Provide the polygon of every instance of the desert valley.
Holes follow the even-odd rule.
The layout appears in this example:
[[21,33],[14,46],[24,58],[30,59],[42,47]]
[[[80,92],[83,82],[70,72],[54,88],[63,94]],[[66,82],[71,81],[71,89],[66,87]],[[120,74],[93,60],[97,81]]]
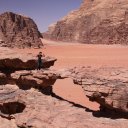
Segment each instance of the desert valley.
[[[52,24],[46,32],[39,32],[37,25],[31,18],[10,12],[5,12],[0,15],[0,128],[104,128],[128,128],[128,0],[84,0],[80,7],[80,8],[70,13],[56,23]],[[46,56],[42,57],[43,66],[41,70],[37,70],[37,56],[40,51]]]

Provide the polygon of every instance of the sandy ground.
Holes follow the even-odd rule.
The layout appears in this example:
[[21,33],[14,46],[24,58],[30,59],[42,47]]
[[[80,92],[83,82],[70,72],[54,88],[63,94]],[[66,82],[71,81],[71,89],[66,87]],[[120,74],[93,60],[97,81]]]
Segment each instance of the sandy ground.
[[80,44],[75,44],[69,43],[71,44],[63,43],[61,45],[55,42],[53,46],[53,42],[49,43],[51,42],[44,40],[42,41],[46,44],[45,47],[46,49],[43,50],[45,54],[56,57],[58,60],[55,65],[55,67],[59,68],[77,66],[91,66],[95,67],[104,66],[110,66],[124,67],[128,67],[128,46],[114,45],[98,45]]
[[[44,44],[44,48],[40,49],[31,49],[19,50],[22,52],[28,52],[36,54],[40,51],[42,51],[45,55],[52,56],[57,58],[57,62],[55,64],[53,68],[59,69],[62,68],[78,66],[87,66],[98,67],[102,66],[113,67],[128,67],[128,46],[116,45],[95,45],[72,43],[66,43],[50,41],[46,40],[42,40]],[[83,91],[81,87],[73,84],[72,80],[70,79],[67,79],[63,80],[57,80],[57,81],[54,86],[54,90],[56,94],[66,99],[67,100],[72,101],[76,103],[80,104],[86,107],[90,108],[94,110],[97,110],[99,106],[98,105],[98,104],[90,102],[86,96],[85,96]]]

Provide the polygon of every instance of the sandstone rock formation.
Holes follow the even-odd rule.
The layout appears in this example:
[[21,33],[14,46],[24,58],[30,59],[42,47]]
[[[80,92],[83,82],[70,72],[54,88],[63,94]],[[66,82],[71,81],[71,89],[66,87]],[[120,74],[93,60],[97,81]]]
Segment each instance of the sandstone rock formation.
[[11,74],[12,81],[14,81],[14,83],[18,85],[20,88],[25,89],[30,89],[32,87],[34,88],[38,88],[43,89],[48,87],[50,90],[49,86],[53,85],[54,84],[56,80],[60,78],[59,76],[60,75],[53,72],[54,71],[46,70],[42,70],[40,71],[18,71],[14,73]]
[[[27,53],[22,54],[17,52],[18,51],[11,50],[7,48],[0,48],[0,69],[3,70],[9,70],[7,71],[12,70],[12,71],[21,70],[33,70],[37,68],[37,57],[35,55]],[[49,67],[54,65],[54,63],[56,60],[56,58],[46,56],[46,57],[43,58],[43,68],[49,68]]]
[[83,0],[83,2],[80,8],[70,13],[61,20],[54,24],[50,26],[48,31],[47,32],[43,34],[45,38],[62,41],[67,41],[72,42],[70,41],[76,42],[98,44],[128,44],[128,9],[127,11],[128,5],[128,1],[126,0]]
[[0,46],[7,47],[17,47],[21,48],[28,47],[41,47],[43,45],[40,39],[42,37],[39,31],[38,30],[37,26],[32,19],[31,19],[27,17],[10,12],[6,12],[0,15]]
[[55,75],[54,71],[46,69],[54,65],[54,63],[56,60],[55,58],[49,57],[44,57],[43,60],[43,69],[39,71],[35,70],[33,70],[37,68],[37,57],[31,54],[27,53],[21,54],[22,53],[17,53],[16,51],[8,49],[9,48],[0,48],[1,51],[0,52],[1,55],[0,60],[0,85],[5,84],[17,84],[20,88],[25,89],[29,89],[33,87],[34,88],[40,88],[42,89],[47,88],[47,91],[45,92],[51,91],[50,88],[51,88],[50,86],[54,84],[56,80],[60,77],[57,73]]
[[91,68],[82,67],[80,68],[74,68],[71,72],[71,76],[74,80],[74,83],[80,85],[81,85],[84,90],[86,96],[88,96],[90,100],[98,102],[101,106],[101,110],[102,109],[114,110],[120,112],[128,113],[128,70],[123,68],[99,68],[95,69]]
[[[97,127],[100,128],[127,128],[128,124],[127,118],[128,116],[118,115],[119,114],[114,115],[107,113],[102,114],[102,113],[89,110],[89,109],[82,106],[78,106],[76,107],[74,103],[70,103],[59,97],[53,92],[52,87],[57,79],[63,79],[67,77],[71,77],[76,84],[81,84],[84,89],[86,95],[92,100],[92,99],[100,103],[104,107],[111,109],[115,109],[115,106],[118,111],[127,113],[127,107],[126,105],[128,97],[127,96],[127,72],[128,70],[119,68],[115,69],[111,68],[112,69],[107,69],[103,68],[99,69],[85,68],[86,67],[62,70],[44,69],[39,71],[33,70],[24,70],[24,66],[20,62],[16,63],[16,58],[20,58],[23,63],[27,60],[31,60],[34,56],[31,54],[26,55],[22,54],[15,54],[18,52],[4,48],[2,53],[2,49],[0,49],[1,55],[0,64],[1,68],[0,69],[0,122],[0,128],[59,128],[63,127],[64,128],[86,128],[84,127],[93,128]],[[18,69],[11,66],[15,64],[19,65]],[[116,120],[109,119],[113,117]],[[8,57],[10,59],[4,59]],[[108,104],[112,102],[114,104]],[[5,61],[1,61],[2,59]]]
[[30,128],[28,127],[35,128],[62,128],[60,127],[67,128],[86,128],[84,127],[93,128],[97,127],[99,128],[103,128],[101,127],[108,128],[127,128],[128,124],[127,119],[119,119],[114,120],[107,118],[102,118],[104,117],[99,118],[92,116],[92,114],[87,112],[82,108],[78,108],[69,103],[65,101],[60,100],[50,96],[45,95],[37,90],[33,89],[29,90],[21,90],[16,87],[16,85],[7,85],[3,86],[0,86],[0,112],[1,110],[0,116],[3,118],[0,118],[0,124],[1,122],[0,128],[18,128],[16,127],[23,128]]

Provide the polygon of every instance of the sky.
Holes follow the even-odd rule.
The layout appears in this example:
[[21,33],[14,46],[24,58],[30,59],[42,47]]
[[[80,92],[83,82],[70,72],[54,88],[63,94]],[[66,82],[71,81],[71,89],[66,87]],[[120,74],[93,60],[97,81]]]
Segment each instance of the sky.
[[5,11],[10,11],[15,13],[24,15],[32,18],[36,23],[40,32],[45,32],[50,24],[54,23],[59,20],[64,16],[68,14],[69,12],[73,10],[78,9],[83,0],[0,0],[0,13],[7,12]]

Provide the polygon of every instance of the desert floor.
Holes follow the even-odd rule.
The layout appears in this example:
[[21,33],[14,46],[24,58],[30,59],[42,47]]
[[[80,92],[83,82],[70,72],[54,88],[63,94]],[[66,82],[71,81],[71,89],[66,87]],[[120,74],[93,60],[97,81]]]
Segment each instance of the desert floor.
[[[57,42],[45,40],[43,38],[42,42],[44,43],[44,47],[41,49],[29,49],[19,50],[22,52],[27,52],[35,54],[38,54],[39,51],[41,51],[47,56],[52,56],[57,58],[55,65],[51,68],[58,69],[70,67],[79,66],[90,66],[95,68],[103,66],[112,67],[128,67],[128,46],[116,45],[91,45],[87,44],[69,43]],[[89,101],[87,97],[85,96],[83,91],[81,87],[77,85],[74,85],[71,79],[67,79],[63,80],[57,80],[57,81],[53,87],[55,93],[60,96],[67,100],[72,101],[78,104],[80,104],[86,107],[94,110],[98,110],[99,106],[97,103],[93,103]]]

